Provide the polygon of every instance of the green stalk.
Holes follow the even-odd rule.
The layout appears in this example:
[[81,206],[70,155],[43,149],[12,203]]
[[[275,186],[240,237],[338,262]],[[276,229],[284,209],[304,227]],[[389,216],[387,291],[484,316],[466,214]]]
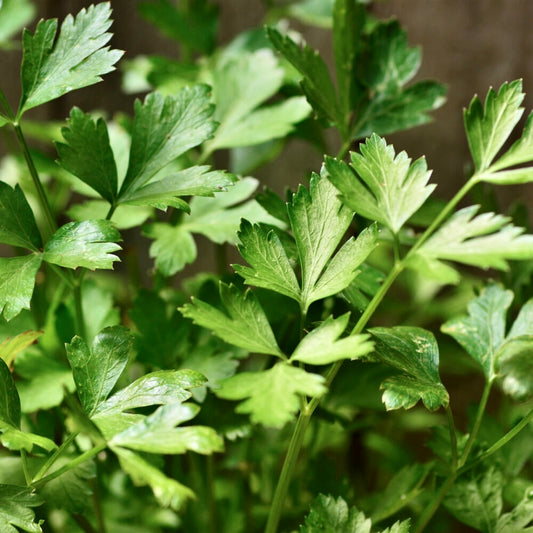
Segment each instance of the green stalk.
[[39,202],[43,211],[48,227],[49,235],[52,235],[57,229],[57,225],[41,181],[34,163],[30,152],[19,123],[14,121],[13,126],[31,176],[35,188],[37,192]]
[[27,453],[26,451],[23,447],[21,450],[21,459],[22,467],[27,487],[28,486],[30,486],[32,481],[28,466],[27,459]]
[[44,477],[37,481],[34,481],[31,485],[36,488],[41,486],[69,471],[73,469],[79,465],[91,459],[106,448],[107,444],[104,442],[92,448],[86,452],[80,455],[74,459],[57,470]]
[[74,288],[75,316],[76,326],[76,334],[85,339],[86,339],[86,329],[83,309],[82,302],[82,292],[81,277],[77,282]]
[[452,456],[452,468],[454,471],[457,469],[458,459],[458,454],[457,437],[456,433],[454,420],[452,411],[450,405],[448,404],[445,409],[447,417],[450,436],[450,440]]
[[79,433],[75,432],[69,435],[65,440],[46,461],[31,481],[32,484],[40,480],[46,473],[53,464],[64,452],[74,440]]
[[457,472],[453,471],[446,479],[434,498],[424,510],[420,516],[416,527],[413,533],[421,533],[425,528],[433,516],[440,506],[445,496],[457,478]]

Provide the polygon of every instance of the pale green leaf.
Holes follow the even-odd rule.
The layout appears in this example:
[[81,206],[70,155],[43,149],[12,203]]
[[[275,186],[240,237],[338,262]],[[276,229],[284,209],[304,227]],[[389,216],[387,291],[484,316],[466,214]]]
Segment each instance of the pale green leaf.
[[359,272],[358,268],[363,262],[377,246],[378,227],[374,224],[363,230],[355,240],[352,238],[345,242],[326,267],[312,291],[311,299],[314,301],[336,294],[347,288]]
[[33,19],[35,15],[36,9],[33,3],[29,0],[3,0],[0,4],[0,47],[7,46],[6,42],[13,37]]
[[77,336],[66,346],[67,354],[73,373],[79,398],[86,412],[90,415],[94,413],[99,404],[106,399],[126,366],[131,345],[131,336],[126,328],[119,326],[105,328],[95,337],[90,348],[83,339]]
[[[491,165],[490,169],[491,173],[502,169],[532,161],[533,159],[533,113],[530,113],[527,120],[521,137],[499,158]],[[489,179],[483,181],[492,181],[489,175]],[[513,181],[509,183],[517,183]]]
[[111,25],[110,16],[111,12],[110,3],[100,3],[81,10],[75,18],[69,15],[65,18],[56,40],[57,19],[40,21],[33,36],[27,29],[23,35],[23,58],[21,70],[22,84],[22,96],[19,108],[19,116],[29,109],[59,97],[73,90],[88,86],[101,81],[101,76],[115,69],[114,65],[122,55],[122,51],[112,50],[105,46],[111,38],[111,34],[105,32]]
[[334,0],[302,0],[288,5],[287,9],[290,16],[302,21],[303,23],[324,28],[331,28],[332,24],[332,15],[334,3]]
[[528,488],[524,497],[514,509],[500,516],[495,526],[494,533],[531,533],[533,530],[532,524],[533,518],[533,508],[532,487]]
[[524,260],[533,258],[533,235],[523,235],[523,229],[509,224],[509,218],[492,213],[485,213],[475,216],[480,206],[469,206],[458,211],[447,220],[438,231],[431,236],[416,252],[433,262],[441,259],[454,261],[483,268],[495,268],[507,271],[508,267],[507,260]]
[[136,408],[154,405],[164,405],[170,403],[187,401],[191,396],[190,390],[204,385],[207,380],[201,374],[193,370],[185,370],[163,370],[146,374],[98,405],[95,411],[95,416],[112,414]]
[[113,269],[113,261],[119,261],[118,257],[111,253],[121,249],[116,242],[121,240],[120,234],[109,220],[88,220],[81,222],[69,222],[58,229],[46,244],[44,249],[43,258],[47,262],[74,269],[80,267],[91,269]]
[[40,255],[30,254],[30,255],[6,258],[0,258],[0,310],[3,317],[8,321],[15,317],[24,309],[30,309],[30,303],[34,288],[36,276],[41,264],[42,260]]
[[111,204],[115,203],[117,192],[117,169],[105,121],[101,117],[95,122],[90,114],[86,114],[78,108],[74,107],[71,111],[67,126],[61,129],[62,134],[67,144],[56,142],[56,148],[59,155],[59,162],[62,167],[90,186]]
[[241,242],[238,248],[241,255],[251,266],[232,265],[236,272],[244,278],[246,284],[269,289],[285,295],[299,302],[300,298],[300,288],[296,276],[281,242],[273,229],[260,225],[253,225],[243,219],[238,236]]
[[300,533],[371,533],[372,523],[370,519],[365,517],[364,513],[353,507],[349,508],[343,497],[336,498],[320,494],[311,507],[310,513],[305,519],[305,525],[300,526]]
[[462,522],[484,533],[494,532],[495,526],[502,510],[502,493],[503,477],[501,472],[493,467],[489,467],[478,473],[464,475],[455,482],[443,501],[444,505],[449,512]]
[[327,67],[324,61],[316,51],[306,44],[300,46],[288,36],[284,36],[272,27],[267,27],[267,34],[273,45],[299,72],[303,77],[301,83],[302,89],[309,102],[319,117],[329,122],[341,125],[344,121],[344,117],[338,102],[336,92]]
[[343,202],[360,215],[378,221],[397,233],[405,223],[424,203],[436,186],[427,184],[432,172],[427,170],[425,159],[421,158],[412,163],[405,152],[395,155],[394,146],[386,144],[385,140],[374,134],[365,143],[360,145],[361,153],[351,152],[351,173],[345,163],[326,158],[326,168],[329,180],[339,189]]
[[[112,220],[117,229],[128,229],[139,226],[149,218],[153,214],[153,209],[148,206],[133,206],[124,204],[117,207],[112,216]],[[76,204],[70,207],[67,211],[67,215],[72,219],[79,222],[92,219],[105,219],[110,209],[109,203],[102,200],[92,200],[80,204]]]
[[297,193],[293,195],[292,201],[288,206],[289,217],[296,243],[302,271],[302,289],[301,300],[305,310],[315,298],[313,292],[318,281],[323,271],[341,240],[353,217],[353,213],[341,203],[337,196],[337,191],[328,180],[315,174],[311,179],[309,190],[300,185]]
[[138,455],[131,451],[117,446],[112,449],[119,459],[120,464],[123,470],[130,475],[135,485],[149,485],[160,505],[164,507],[170,507],[176,510],[180,509],[184,505],[186,501],[194,498],[194,493],[187,487],[175,480],[167,477],[159,470],[143,459]]
[[347,313],[336,319],[331,316],[328,318],[304,337],[297,346],[291,356],[291,360],[298,361],[309,364],[320,365],[329,364],[342,359],[357,359],[373,351],[373,343],[369,341],[369,335],[364,334],[358,335],[350,335],[344,338],[340,338],[346,328],[349,318],[349,313]]
[[126,201],[158,172],[186,151],[210,138],[215,128],[215,123],[212,119],[213,107],[209,100],[209,88],[203,84],[185,88],[175,95],[164,97],[158,93],[149,93],[143,103],[136,101],[128,170],[119,192],[119,202]]
[[174,226],[167,224],[158,222],[144,226],[143,231],[144,235],[153,240],[149,252],[150,257],[155,259],[155,266],[160,273],[166,276],[171,276],[180,271],[188,264],[195,261],[197,254],[197,250],[195,242],[191,234],[184,228],[180,225]]
[[504,290],[501,286],[494,284],[483,289],[479,296],[470,302],[468,306],[468,316],[460,317],[446,322],[441,329],[444,333],[451,335],[482,367],[487,380],[493,380],[496,376],[494,367],[496,354],[505,340],[505,330],[506,312],[512,302],[513,296],[511,291]]
[[226,191],[228,187],[232,185],[236,179],[234,176],[223,171],[209,171],[209,166],[195,166],[181,171],[176,174],[172,174],[158,181],[153,181],[127,195],[127,199],[122,200],[122,204],[137,205],[149,205],[164,210],[169,206],[189,211],[189,206],[178,197],[187,196],[212,196],[216,192]]
[[533,335],[522,335],[506,341],[499,349],[495,357],[495,369],[498,375],[502,377],[502,387],[505,393],[519,400],[524,400],[533,394]]
[[21,188],[17,185],[12,189],[9,185],[0,180],[0,243],[7,244],[18,247],[28,248],[33,251],[39,251],[42,247],[42,239],[36,224],[35,218]]
[[229,343],[255,353],[264,353],[284,357],[278,345],[266,316],[254,294],[250,290],[243,293],[236,287],[232,285],[227,285],[220,282],[220,297],[227,313],[225,313],[206,303],[193,298],[191,303],[180,308],[183,315],[191,319],[197,324],[213,331],[214,334]]
[[222,398],[232,400],[243,400],[236,408],[236,412],[250,414],[252,422],[266,426],[279,428],[293,419],[300,406],[300,396],[319,397],[326,393],[325,380],[321,375],[308,373],[302,369],[291,366],[281,361],[266,371],[240,373],[222,382],[221,388],[216,391],[216,395]]
[[35,342],[43,333],[42,331],[30,331],[32,330],[10,337],[9,337],[0,343],[0,357],[9,367],[12,363],[17,355]]
[[487,94],[484,106],[478,96],[474,97],[469,107],[464,113],[464,120],[468,141],[476,170],[482,172],[488,168],[518,122],[523,113],[524,108],[520,107],[524,97],[521,80],[516,80],[510,83],[506,82],[500,88],[497,93],[491,88]]
[[42,533],[40,523],[35,522],[35,514],[32,508],[42,505],[45,501],[30,487],[23,487],[14,485],[0,484],[0,531],[3,533],[16,533],[21,530],[30,533]]
[[189,451],[207,455],[216,452],[223,451],[223,442],[214,429],[203,426],[189,426],[176,428],[176,426],[193,418],[199,412],[199,407],[192,404],[171,403],[160,407],[152,414],[121,432],[113,436],[110,442],[110,446],[119,446],[150,453],[165,454],[182,454]]
[[386,379],[381,386],[385,391],[382,398],[388,410],[402,408],[408,409],[412,407],[421,399],[425,407],[430,410],[435,410],[442,406],[448,406],[450,396],[441,382],[438,369],[439,365],[439,351],[435,336],[430,332],[419,327],[398,326],[393,328],[373,328],[369,330],[376,339],[376,357],[381,361],[399,370],[400,374]]

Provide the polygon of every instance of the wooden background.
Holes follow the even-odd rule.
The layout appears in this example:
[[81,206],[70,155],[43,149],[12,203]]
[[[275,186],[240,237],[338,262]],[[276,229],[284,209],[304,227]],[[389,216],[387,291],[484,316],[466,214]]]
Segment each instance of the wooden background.
[[[527,113],[533,104],[533,2],[529,0],[383,0],[372,5],[373,12],[380,17],[396,16],[407,29],[410,43],[423,48],[423,62],[419,77],[436,79],[448,85],[448,102],[434,114],[435,123],[388,137],[398,150],[405,148],[412,158],[425,154],[442,196],[447,196],[461,184],[470,161],[462,121],[462,110],[476,92],[484,97],[489,86],[498,87],[503,81],[523,78],[525,91],[530,94],[526,101]],[[125,58],[156,52],[173,56],[177,49],[175,43],[159,34],[136,13],[137,0],[112,0],[114,24],[112,46],[126,51]],[[86,110],[101,108],[131,112],[133,97],[123,95],[120,90],[121,75],[118,71],[106,76],[103,83],[72,93],[34,112],[34,117],[64,119],[71,108],[75,104]],[[286,184],[297,184],[307,170],[319,170],[322,157],[310,148],[297,142],[292,144],[276,163],[269,165],[258,174],[262,181],[279,190]],[[241,30],[263,23],[264,7],[260,0],[219,0],[221,17],[220,44],[227,42]],[[19,51],[0,53],[0,83],[13,103],[17,101],[19,92]],[[36,0],[39,16],[61,18],[92,2],[79,0]],[[308,41],[331,58],[330,33],[314,28],[304,28]],[[533,189],[529,186],[516,186],[502,191],[500,195],[504,204],[519,196],[531,196]]]

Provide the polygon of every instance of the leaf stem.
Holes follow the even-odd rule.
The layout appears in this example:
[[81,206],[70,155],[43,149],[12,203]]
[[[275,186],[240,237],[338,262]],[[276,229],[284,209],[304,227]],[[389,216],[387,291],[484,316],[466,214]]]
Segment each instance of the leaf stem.
[[81,281],[79,278],[73,289],[74,294],[75,310],[76,332],[79,336],[86,340],[86,328],[83,309],[82,300],[82,286]]
[[27,487],[28,486],[30,486],[32,481],[30,473],[28,467],[27,457],[27,453],[25,449],[23,447],[21,450],[21,459],[22,467]]
[[470,434],[467,442],[459,460],[458,465],[460,467],[464,466],[474,444],[478,434],[491,390],[492,384],[492,380],[487,380],[483,392],[476,415],[476,417]]
[[38,480],[33,482],[31,485],[36,488],[41,486],[69,471],[81,464],[91,459],[96,455],[102,451],[107,447],[107,443],[104,442],[94,447],[80,455],[63,466],[57,470]]
[[457,438],[453,414],[449,403],[445,408],[446,413],[447,417],[449,431],[452,456],[452,470],[456,471],[458,463],[458,453]]
[[20,125],[18,122],[14,122],[13,125],[19,144],[21,148],[33,182],[35,188],[37,192],[39,202],[43,211],[48,227],[48,232],[50,236],[58,229],[47,197],[27,144]]
[[31,483],[34,483],[40,480],[46,473],[53,464],[64,452],[70,445],[74,440],[78,434],[78,432],[74,432],[69,435],[61,445],[54,452],[46,461],[34,477]]

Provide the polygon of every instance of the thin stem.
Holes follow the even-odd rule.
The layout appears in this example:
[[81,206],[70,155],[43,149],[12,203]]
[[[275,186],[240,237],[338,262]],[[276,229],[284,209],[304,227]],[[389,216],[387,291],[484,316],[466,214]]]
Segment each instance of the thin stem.
[[83,309],[82,302],[82,287],[81,280],[79,279],[74,288],[75,315],[76,327],[76,334],[85,339],[86,339],[86,329]]
[[40,480],[46,473],[53,464],[64,452],[70,445],[74,440],[78,434],[78,432],[74,432],[69,435],[65,440],[46,461],[41,468],[34,477],[31,483],[34,483]]
[[32,483],[32,486],[37,487],[41,486],[69,471],[73,469],[77,466],[91,459],[106,448],[107,444],[104,442],[92,448],[86,452],[80,455],[74,459],[57,470],[44,477],[39,480]]
[[112,217],[115,211],[117,206],[115,204],[111,204],[110,207],[106,216],[106,220],[111,220]]
[[209,512],[209,529],[210,533],[216,533],[218,530],[218,522],[216,502],[214,491],[215,483],[215,468],[213,455],[208,455],[206,458],[206,493]]
[[488,380],[485,385],[476,415],[476,417],[470,434],[467,442],[459,460],[458,465],[460,468],[465,464],[471,451],[477,437],[485,411],[488,399],[491,391],[492,381]]
[[58,266],[51,263],[47,263],[47,266],[56,273],[59,278],[71,289],[74,289],[75,285],[72,276],[69,275],[65,272],[59,267]]
[[87,533],[98,533],[94,527],[92,525],[84,516],[77,514],[73,514],[71,515],[81,529]]
[[275,492],[266,527],[264,533],[275,533],[277,529],[286,497],[290,481],[296,465],[299,453],[303,443],[305,432],[309,423],[312,412],[305,408],[300,414],[293,433]]
[[343,143],[336,156],[336,159],[344,159],[344,158],[348,152],[351,146],[353,141],[350,139],[346,139]]
[[472,468],[492,455],[518,435],[533,419],[533,408],[528,414],[507,433],[497,441],[484,452],[478,456],[472,461],[462,467],[458,472],[459,476]]
[[47,223],[50,236],[57,230],[57,225],[41,181],[31,155],[19,123],[15,122],[13,125],[18,140],[28,167],[29,171],[38,196],[39,202],[44,213]]
[[97,480],[91,480],[93,505],[98,526],[99,530],[99,533],[106,533],[106,527],[102,507],[101,503],[100,492]]
[[30,486],[32,481],[28,466],[27,459],[27,454],[26,450],[22,448],[21,451],[21,459],[22,467],[27,487],[28,486]]
[[452,411],[450,405],[448,404],[445,409],[447,417],[450,436],[450,440],[452,456],[452,469],[457,470],[458,456],[457,435],[456,434],[455,425]]
[[455,481],[458,472],[452,472],[446,479],[444,483],[436,494],[434,499],[430,503],[424,510],[420,516],[416,527],[413,533],[421,533],[425,528],[433,516],[440,506],[445,496]]

